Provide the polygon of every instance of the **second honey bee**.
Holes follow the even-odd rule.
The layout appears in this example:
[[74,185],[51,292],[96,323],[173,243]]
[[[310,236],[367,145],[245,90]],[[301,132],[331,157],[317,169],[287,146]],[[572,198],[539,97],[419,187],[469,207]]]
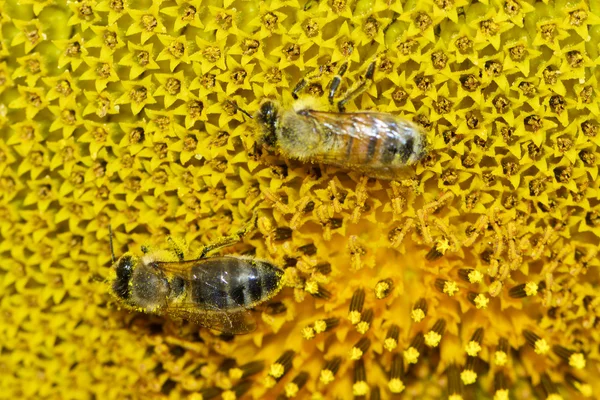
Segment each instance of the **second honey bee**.
[[[338,112],[317,111],[306,101],[297,101],[291,109],[284,109],[276,102],[269,100],[263,102],[254,117],[261,126],[260,142],[275,149],[287,158],[333,165],[360,171],[368,176],[385,179],[397,179],[407,172],[407,168],[422,159],[428,150],[428,140],[422,129],[412,122],[391,114],[378,112],[344,112],[346,103],[364,91],[368,82],[372,82],[375,63],[371,63],[360,85],[342,98],[338,103]],[[342,77],[347,65],[343,64],[338,75],[334,77],[329,87],[329,100],[331,104]],[[294,89],[293,96],[297,99],[297,94],[308,82],[303,80]]]
[[113,264],[110,289],[112,295],[127,309],[166,316],[175,319],[184,319],[196,324],[230,334],[242,334],[250,332],[256,327],[249,310],[275,296],[282,288],[283,271],[271,263],[249,257],[231,256],[204,257],[208,252],[231,244],[240,239],[246,230],[234,234],[204,248],[199,258],[195,260],[183,261],[183,253],[178,252],[180,261],[164,261],[162,257],[149,252],[139,256],[127,253],[115,261],[113,251]]

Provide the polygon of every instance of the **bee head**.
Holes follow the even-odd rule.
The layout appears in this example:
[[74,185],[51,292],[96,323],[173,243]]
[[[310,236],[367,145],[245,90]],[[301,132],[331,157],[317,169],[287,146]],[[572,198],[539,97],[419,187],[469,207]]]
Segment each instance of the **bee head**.
[[261,104],[261,105],[255,116],[256,119],[261,126],[263,133],[261,137],[261,141],[268,146],[275,146],[277,141],[276,130],[277,122],[279,117],[278,114],[279,113],[277,105],[273,101],[267,100]]
[[113,265],[115,273],[115,277],[112,283],[112,292],[118,297],[123,300],[129,300],[131,295],[130,288],[130,282],[133,275],[133,272],[137,264],[137,258],[127,254],[117,260]]

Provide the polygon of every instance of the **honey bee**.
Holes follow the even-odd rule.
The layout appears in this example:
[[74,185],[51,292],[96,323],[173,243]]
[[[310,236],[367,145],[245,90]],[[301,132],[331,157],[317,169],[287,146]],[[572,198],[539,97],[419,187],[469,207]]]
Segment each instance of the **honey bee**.
[[112,229],[110,233],[110,243],[113,262],[110,280],[110,292],[122,306],[131,310],[161,315],[177,320],[184,319],[201,326],[230,334],[243,334],[255,330],[255,322],[250,313],[251,309],[275,296],[282,288],[283,271],[269,262],[241,256],[217,256],[205,257],[208,252],[230,245],[241,238],[245,232],[245,228],[234,235],[222,238],[216,242],[204,247],[198,259],[190,260],[183,260],[183,252],[176,251],[179,261],[164,261],[158,253],[154,254],[146,250],[142,257],[127,253],[115,260],[112,242]]
[[[337,103],[339,112],[327,112],[314,109],[314,101],[299,100],[294,103],[291,109],[285,109],[275,101],[269,100],[263,101],[254,116],[261,128],[260,143],[274,149],[287,158],[303,161],[318,162],[360,171],[368,176],[384,179],[396,179],[408,172],[408,167],[422,159],[427,152],[429,146],[427,137],[420,127],[410,121],[388,113],[366,111],[362,112],[345,112],[345,104],[366,90],[368,82],[372,82],[375,66],[375,61],[368,68],[365,76],[357,87],[351,90]],[[329,100],[331,104],[340,85],[341,77],[347,69],[347,64],[343,64],[329,86]],[[298,93],[308,84],[307,79],[302,79],[291,94],[298,100]]]

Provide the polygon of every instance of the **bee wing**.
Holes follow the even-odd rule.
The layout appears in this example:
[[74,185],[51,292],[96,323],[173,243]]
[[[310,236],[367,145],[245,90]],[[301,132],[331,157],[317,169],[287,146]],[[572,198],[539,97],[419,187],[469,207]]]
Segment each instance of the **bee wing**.
[[177,275],[184,276],[190,272],[191,268],[202,263],[205,259],[201,259],[197,260],[173,261],[157,261],[152,264],[156,265],[162,271]]
[[[408,161],[413,149],[413,141],[416,135],[421,135],[420,128],[410,121],[386,113],[368,112],[342,113],[301,110],[303,115],[313,119],[317,130],[331,143],[328,149],[312,156],[314,160],[335,165],[350,166],[369,175],[387,179],[409,177],[412,172],[408,169],[400,171],[397,166],[389,164],[381,159],[381,146],[394,149],[394,154],[400,154]],[[372,166],[372,160],[377,159]]]
[[336,133],[342,132],[346,135],[358,140],[367,141],[374,137],[378,138],[385,137],[398,137],[398,128],[410,130],[417,129],[415,125],[411,122],[386,113],[370,112],[360,112],[346,113],[326,112],[311,110],[302,110],[303,114],[314,119],[317,124],[329,129]]
[[228,312],[216,310],[212,311],[206,311],[198,308],[198,305],[191,303],[176,304],[178,305],[168,306],[165,311],[170,317],[176,319],[184,319],[201,326],[219,331],[223,333],[235,335],[250,333],[256,329],[256,324],[254,318],[249,310],[244,309],[233,312]]

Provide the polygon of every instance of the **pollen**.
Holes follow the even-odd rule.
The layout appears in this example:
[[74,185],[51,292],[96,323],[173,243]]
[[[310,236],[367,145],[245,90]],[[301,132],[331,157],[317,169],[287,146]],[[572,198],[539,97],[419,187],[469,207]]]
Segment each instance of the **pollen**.
[[407,363],[412,364],[416,364],[418,360],[420,354],[419,354],[418,350],[413,347],[410,347],[406,350],[405,350],[403,354],[405,359]]
[[369,391],[369,387],[366,381],[360,381],[355,383],[354,383],[352,387],[352,392],[354,396],[365,396]]
[[494,361],[495,365],[499,366],[503,366],[507,364],[508,358],[507,354],[503,351],[496,351],[494,354]]
[[384,341],[384,348],[389,351],[391,352],[392,351],[398,346],[398,343],[396,339],[392,338],[386,338]]
[[476,270],[472,270],[468,275],[469,282],[476,284],[482,282],[484,276],[483,275],[480,271]]
[[404,383],[399,379],[397,378],[393,378],[395,379],[390,380],[388,384],[388,387],[391,393],[397,394],[401,393],[404,391],[405,387]]
[[442,336],[436,332],[432,331],[430,331],[424,336],[425,342],[425,344],[430,347],[437,347],[439,344],[442,338]]
[[425,314],[423,310],[416,308],[418,309],[413,309],[411,312],[411,319],[415,322],[417,323],[421,321],[425,318]]
[[271,366],[269,372],[270,375],[275,378],[280,378],[285,372],[285,368],[282,364],[276,363],[272,365]]
[[474,371],[470,370],[465,370],[461,372],[461,379],[463,383],[463,384],[468,385],[475,383],[477,379],[477,375]]
[[306,327],[302,329],[302,337],[307,340],[313,339],[314,338],[316,333],[315,329],[312,328],[314,327]]
[[473,340],[468,343],[465,348],[466,353],[470,356],[475,357],[478,355],[478,354],[482,349],[481,345],[477,342]]
[[[597,328],[600,207],[599,11],[595,2],[433,0],[428,2],[235,0],[135,1],[109,0],[0,0],[0,320],[2,336],[0,392],[8,398],[89,398],[98,393],[129,398],[288,398],[386,398],[399,391],[411,398],[508,398],[593,397],[600,389]],[[285,271],[281,291],[242,318],[253,332],[234,336],[207,327],[215,316],[190,319],[178,314],[150,315],[148,306],[130,310],[111,296],[115,275],[109,241],[110,226],[115,257],[149,250],[170,262],[196,260],[202,249],[249,226],[232,245],[212,250],[206,257],[242,257],[268,261]],[[285,157],[277,140],[265,142],[257,113],[267,98],[278,104],[276,127],[291,128],[295,140],[315,137],[280,118],[284,111],[312,107],[343,123],[355,111],[380,112],[417,125],[428,144],[416,163],[391,181],[374,178],[353,165],[330,166],[331,154],[315,163]],[[378,139],[369,168],[394,149]],[[350,153],[361,151],[355,139]],[[348,113],[337,113],[340,100]],[[236,314],[228,322],[244,323]]]
[[538,285],[534,282],[528,282],[525,286],[525,292],[527,295],[528,296],[534,296],[537,294],[538,290]]
[[474,301],[478,309],[483,309],[487,308],[489,302],[489,298],[488,298],[483,294],[479,294],[475,297]]
[[586,365],[586,360],[583,354],[581,353],[575,353],[570,356],[568,361],[570,366],[577,369],[584,369]]

